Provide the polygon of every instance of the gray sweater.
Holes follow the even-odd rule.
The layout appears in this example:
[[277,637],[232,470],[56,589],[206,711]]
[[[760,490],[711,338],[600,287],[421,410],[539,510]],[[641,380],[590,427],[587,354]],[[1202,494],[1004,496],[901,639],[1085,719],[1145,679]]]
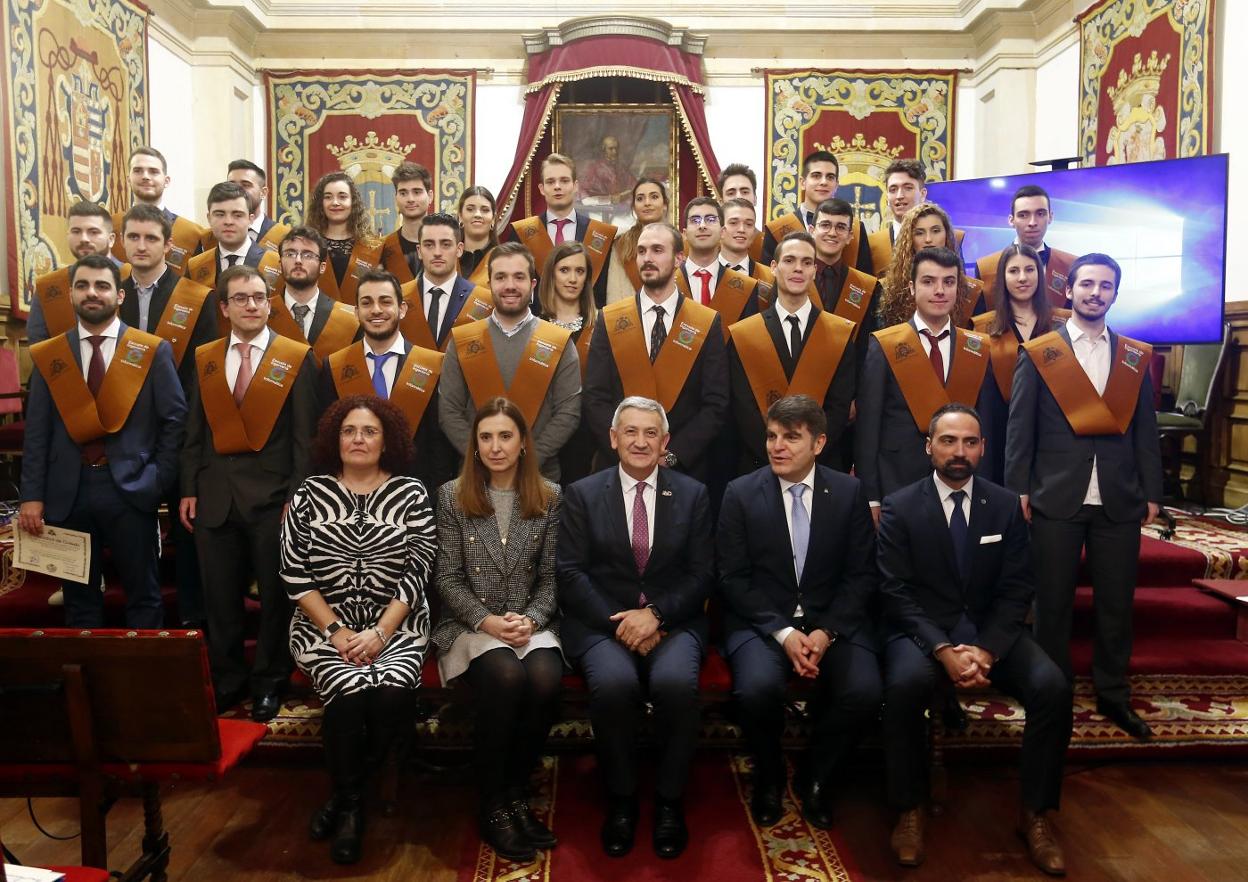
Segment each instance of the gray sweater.
[[[578,427],[581,413],[581,375],[576,347],[569,342],[562,354],[531,430],[532,446],[527,455],[537,455],[542,474],[549,480],[557,482],[560,476],[558,453]],[[440,426],[452,445],[460,452],[466,451],[477,407],[471,396],[457,358],[455,343],[453,339],[448,347],[438,387]],[[538,319],[533,318],[509,338],[492,318],[486,321],[504,385],[509,389],[523,353],[537,325]]]

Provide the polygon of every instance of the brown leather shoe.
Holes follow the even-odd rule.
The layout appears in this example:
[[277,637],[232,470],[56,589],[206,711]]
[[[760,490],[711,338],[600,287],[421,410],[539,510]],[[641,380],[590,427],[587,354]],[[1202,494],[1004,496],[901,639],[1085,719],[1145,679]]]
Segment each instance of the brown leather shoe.
[[891,846],[898,861],[903,866],[914,867],[920,865],[925,857],[924,841],[925,823],[925,815],[922,807],[909,810],[902,813],[891,835]]
[[1025,841],[1031,861],[1045,873],[1054,876],[1064,876],[1066,872],[1064,856],[1048,813],[1044,812],[1037,813],[1023,808],[1021,813],[1018,833]]

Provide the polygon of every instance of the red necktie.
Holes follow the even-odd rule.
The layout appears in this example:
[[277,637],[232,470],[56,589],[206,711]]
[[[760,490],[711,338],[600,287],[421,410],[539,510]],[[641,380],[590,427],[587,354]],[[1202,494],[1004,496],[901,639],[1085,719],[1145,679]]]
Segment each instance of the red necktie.
[[566,226],[572,222],[572,220],[567,218],[563,219],[557,219],[553,221],[556,226],[556,236],[554,242],[555,245],[563,244],[566,240],[564,230]]
[[253,375],[253,368],[251,360],[251,344],[239,342],[236,346],[241,358],[240,366],[233,389],[233,396],[237,405],[241,407],[246,392]]
[[945,330],[938,335],[934,335],[926,329],[922,329],[920,333],[927,337],[931,345],[929,357],[933,368],[939,381],[944,385],[945,383],[945,372],[943,358],[939,345],[939,342],[949,336],[949,331]]
[[[101,335],[91,335],[86,338],[93,348],[88,366],[87,379],[87,385],[93,397],[97,397],[103,382],[106,370],[102,352],[102,344],[106,338]],[[98,438],[82,445],[81,450],[83,458],[89,463],[96,464],[105,458],[105,443],[104,438]]]
[[[633,519],[631,539],[631,545],[637,569],[639,574],[643,573],[647,565],[650,552],[649,541],[648,517],[644,499],[644,493],[647,486],[647,482],[639,482],[634,489]],[[647,602],[643,591],[639,601],[639,607],[644,607]]]
[[709,305],[711,300],[710,279],[711,275],[709,271],[705,269],[696,270],[693,275],[701,280],[701,284],[700,301],[702,305]]

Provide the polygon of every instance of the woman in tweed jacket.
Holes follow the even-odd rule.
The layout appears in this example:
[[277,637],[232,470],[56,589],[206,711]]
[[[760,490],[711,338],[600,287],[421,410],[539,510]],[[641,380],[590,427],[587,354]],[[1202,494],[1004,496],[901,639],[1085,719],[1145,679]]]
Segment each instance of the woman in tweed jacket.
[[440,488],[437,517],[438,527],[437,586],[443,602],[442,617],[431,637],[439,652],[439,670],[444,683],[463,675],[476,692],[475,745],[480,792],[481,835],[499,855],[514,861],[532,861],[536,849],[554,847],[556,838],[528,809],[528,784],[557,711],[564,662],[558,638],[554,564],[560,489],[541,478],[535,456],[528,455],[530,440],[526,420],[517,406],[503,397],[487,401],[476,414],[460,478]]

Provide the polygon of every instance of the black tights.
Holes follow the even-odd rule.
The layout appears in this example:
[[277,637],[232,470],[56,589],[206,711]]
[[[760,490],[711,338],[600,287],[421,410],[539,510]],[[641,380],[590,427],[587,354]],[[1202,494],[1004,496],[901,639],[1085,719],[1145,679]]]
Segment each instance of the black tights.
[[475,694],[474,746],[483,807],[489,808],[505,800],[525,796],[532,771],[539,759],[557,711],[563,671],[562,657],[556,649],[534,649],[521,659],[509,648],[497,648],[480,655],[471,662],[466,672]]
[[354,693],[339,695],[325,707],[322,728],[324,746],[335,798],[359,800],[369,770],[382,762],[399,732],[410,729],[414,718],[415,690],[394,686],[382,686]]

